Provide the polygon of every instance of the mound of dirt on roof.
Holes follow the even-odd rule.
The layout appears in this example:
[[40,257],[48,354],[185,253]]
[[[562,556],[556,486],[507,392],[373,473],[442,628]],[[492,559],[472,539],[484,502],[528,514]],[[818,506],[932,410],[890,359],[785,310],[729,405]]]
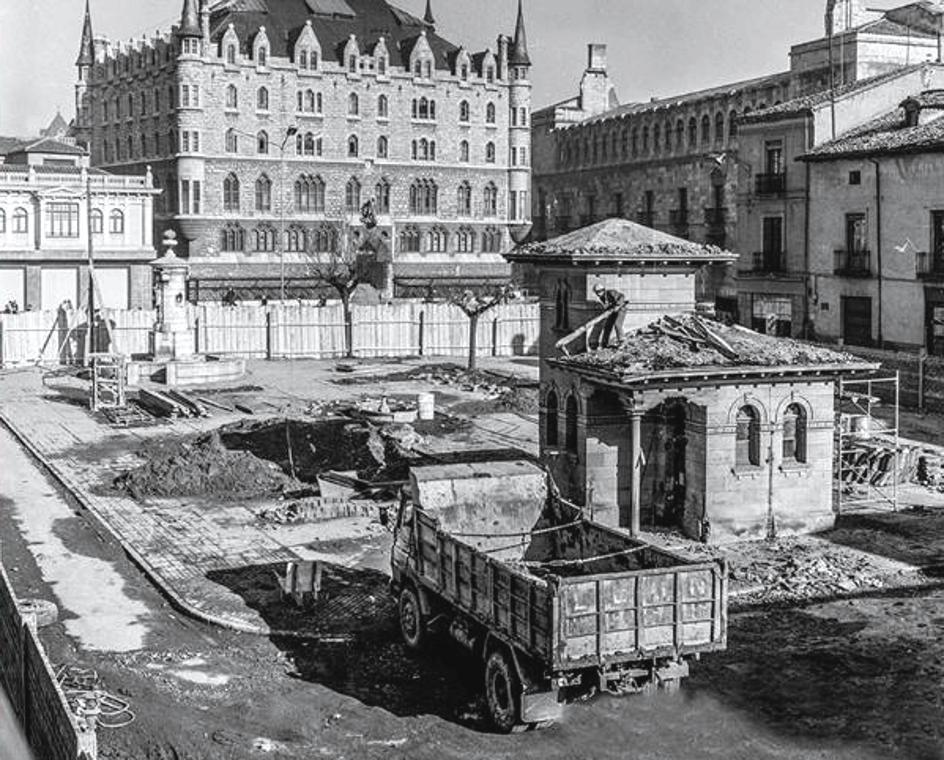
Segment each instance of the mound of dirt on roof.
[[139,500],[148,497],[194,497],[201,496],[227,500],[253,498],[300,488],[299,482],[285,474],[277,465],[260,459],[250,453],[231,450],[224,445],[218,430],[190,441],[162,441],[147,446],[140,454],[146,461],[140,466],[124,473],[115,479],[113,486]]

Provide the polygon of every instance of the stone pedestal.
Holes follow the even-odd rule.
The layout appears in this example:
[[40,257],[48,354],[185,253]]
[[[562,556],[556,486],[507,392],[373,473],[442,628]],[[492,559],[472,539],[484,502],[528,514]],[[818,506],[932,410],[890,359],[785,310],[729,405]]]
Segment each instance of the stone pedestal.
[[158,317],[152,335],[154,360],[158,362],[181,361],[193,360],[195,356],[195,342],[186,299],[186,284],[190,265],[177,257],[174,250],[177,244],[175,233],[169,230],[164,236],[165,255],[152,262],[158,289],[157,307]]

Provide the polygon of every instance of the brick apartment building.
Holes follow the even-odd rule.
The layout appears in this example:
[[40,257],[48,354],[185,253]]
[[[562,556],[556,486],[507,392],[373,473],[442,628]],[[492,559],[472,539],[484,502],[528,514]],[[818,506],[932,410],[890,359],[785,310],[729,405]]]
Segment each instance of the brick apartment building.
[[494,50],[471,52],[438,36],[431,6],[422,20],[382,0],[185,0],[180,22],[162,37],[115,44],[94,36],[87,12],[77,67],[75,135],[89,145],[93,164],[119,172],[144,174],[148,165],[163,193],[155,212],[156,227],[177,229],[194,278],[217,282],[252,281],[262,288],[287,271],[289,278],[304,274],[307,256],[335,249],[344,225],[359,226],[361,206],[372,199],[382,236],[392,250],[395,278],[405,281],[441,277],[471,278],[504,275],[509,270],[500,255],[528,230],[530,219],[530,62],[521,7],[513,37],[499,35]]

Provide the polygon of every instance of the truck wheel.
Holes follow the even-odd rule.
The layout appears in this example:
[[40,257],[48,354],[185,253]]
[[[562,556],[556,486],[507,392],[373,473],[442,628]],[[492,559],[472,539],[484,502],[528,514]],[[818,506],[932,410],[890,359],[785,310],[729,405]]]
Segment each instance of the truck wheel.
[[511,732],[520,722],[520,704],[518,680],[508,656],[500,649],[495,649],[488,657],[485,667],[485,692],[489,715],[493,724],[500,732]]
[[401,632],[404,641],[409,650],[420,651],[424,646],[427,634],[426,622],[424,618],[418,594],[413,586],[407,585],[402,589],[399,599],[399,616]]

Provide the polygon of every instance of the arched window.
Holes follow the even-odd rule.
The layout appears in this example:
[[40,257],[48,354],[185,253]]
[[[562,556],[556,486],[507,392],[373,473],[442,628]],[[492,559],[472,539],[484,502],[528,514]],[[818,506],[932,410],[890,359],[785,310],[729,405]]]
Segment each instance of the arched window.
[[709,116],[706,114],[702,116],[701,125],[701,141],[703,145],[708,145],[711,141],[711,121]]
[[377,158],[388,158],[389,147],[388,142],[388,138],[385,136],[379,136],[377,142],[376,154]]
[[221,230],[221,250],[224,252],[242,252],[245,248],[245,233],[242,227],[238,224],[234,223],[229,223]]
[[347,142],[347,154],[349,158],[354,158],[358,157],[359,153],[359,141],[356,135],[350,135]]
[[229,153],[234,153],[238,152],[238,133],[233,129],[228,129],[225,135],[225,150]]
[[457,195],[457,213],[461,216],[471,216],[472,212],[472,188],[470,184],[464,181],[459,185]]
[[718,112],[715,117],[715,132],[714,139],[716,144],[721,145],[724,141],[725,119],[723,113]]
[[736,465],[741,467],[760,466],[760,426],[759,415],[754,407],[748,405],[741,408],[738,412],[736,420]]
[[256,227],[253,231],[253,246],[255,251],[260,252],[272,252],[275,250],[276,232],[272,226],[267,224],[263,224]]
[[233,110],[238,108],[238,90],[236,86],[231,84],[226,87],[226,108]]
[[410,213],[421,215],[435,215],[438,210],[438,186],[434,181],[426,179],[421,180],[417,178],[410,187],[409,200]]
[[550,448],[556,448],[559,444],[559,402],[558,397],[555,391],[551,390],[546,397],[545,408],[545,438],[546,446]]
[[266,46],[259,46],[257,54],[257,62],[258,66],[263,68],[267,66],[268,50]]
[[303,49],[299,51],[298,64],[300,69],[304,70],[308,68],[308,53],[307,49]]
[[496,159],[496,153],[495,144],[492,142],[487,142],[485,148],[485,159],[486,163],[495,163]]
[[469,101],[464,100],[459,103],[459,121],[462,123],[468,123],[470,120],[470,110]]
[[697,146],[697,122],[695,117],[691,117],[688,122],[688,143],[690,148]]
[[680,119],[676,122],[675,133],[676,150],[681,152],[684,148],[684,139],[685,131],[684,122]]
[[348,212],[359,212],[361,207],[361,186],[358,180],[352,177],[348,182],[345,189],[345,207]]
[[558,281],[555,296],[555,329],[565,331],[570,330],[569,313],[571,294],[569,284],[563,280]]
[[226,57],[226,63],[233,65],[236,63],[236,59],[237,49],[235,44],[231,44],[227,46]]
[[319,177],[303,175],[296,180],[294,188],[295,194],[295,209],[302,212],[324,212],[325,186],[323,180]]
[[650,135],[649,126],[644,126],[642,132],[642,152],[645,156],[649,151],[650,141]]
[[260,87],[257,92],[257,110],[264,111],[269,111],[269,93],[267,87]]
[[299,155],[305,155],[312,156],[319,152],[315,136],[311,132],[307,132],[303,137],[300,133],[296,138],[296,150]]
[[655,153],[659,153],[661,149],[661,130],[659,126],[655,125],[652,130],[653,144],[653,150]]
[[257,153],[261,155],[266,155],[269,151],[269,138],[267,133],[263,130],[257,134]]
[[337,234],[334,227],[325,223],[312,230],[309,240],[311,247],[314,252],[332,252],[336,250],[337,244]]
[[390,184],[386,179],[382,179],[376,184],[374,197],[376,214],[386,214],[390,212]]
[[119,209],[113,209],[109,216],[109,232],[113,234],[123,234],[125,229],[124,215]]
[[464,163],[469,162],[470,158],[470,154],[469,143],[467,140],[461,140],[459,146],[459,161]]
[[487,253],[497,253],[501,251],[502,241],[502,233],[497,227],[489,226],[482,231],[482,252]]
[[271,211],[272,206],[271,199],[271,192],[272,184],[270,179],[264,173],[255,181],[255,209],[258,211]]
[[728,120],[728,134],[729,140],[735,138],[737,135],[737,112],[733,110],[729,113]]
[[782,455],[783,460],[803,463],[807,463],[807,416],[805,408],[799,404],[790,404],[784,412]]
[[416,253],[420,252],[420,234],[418,228],[414,225],[407,225],[400,230],[399,237],[399,247],[401,252]]
[[490,182],[485,186],[483,196],[483,211],[485,216],[497,216],[498,211],[497,206],[498,190],[495,184]]
[[[104,221],[103,212],[99,209],[93,209],[90,216],[90,229],[93,234],[102,234]],[[0,232],[5,231],[5,213],[0,209]]]
[[475,251],[475,233],[473,229],[464,225],[458,229],[456,234],[457,248],[457,252],[464,253],[471,253]]
[[387,95],[380,94],[378,98],[377,105],[377,118],[382,119],[388,118],[389,114],[389,107]]
[[28,233],[28,215],[26,210],[22,207],[14,210],[12,229],[13,233]]
[[304,100],[304,110],[307,112],[312,113],[316,112],[316,97],[314,91],[309,89],[305,91]]
[[428,235],[428,244],[427,249],[429,252],[440,253],[446,252],[448,245],[448,234],[444,228],[440,226],[436,226],[431,229]]
[[486,107],[486,124],[495,124],[496,120],[496,108],[493,102],[489,102]]
[[305,252],[307,249],[307,234],[304,228],[298,225],[291,225],[286,232],[285,239],[285,247],[288,252]]
[[238,177],[234,173],[230,173],[223,181],[223,205],[225,211],[238,211],[240,206],[240,185]]
[[353,92],[349,94],[348,101],[348,116],[359,116],[359,99],[357,94]]
[[567,399],[565,410],[565,447],[567,452],[571,454],[576,455],[578,451],[578,406],[577,401],[574,395],[570,395]]

